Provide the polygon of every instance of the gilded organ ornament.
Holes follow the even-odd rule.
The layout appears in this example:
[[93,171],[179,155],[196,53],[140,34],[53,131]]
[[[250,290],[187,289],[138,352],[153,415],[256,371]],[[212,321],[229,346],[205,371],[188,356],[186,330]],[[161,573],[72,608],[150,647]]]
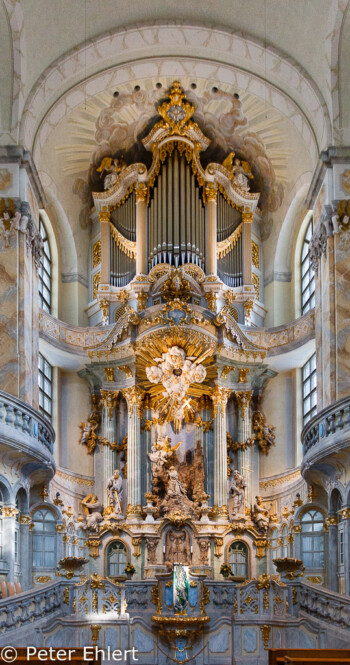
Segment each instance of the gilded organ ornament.
[[196,383],[202,383],[206,377],[206,370],[204,366],[196,361],[194,356],[187,357],[185,350],[177,346],[172,346],[167,352],[162,354],[162,357],[154,358],[158,364],[150,367],[146,367],[146,374],[149,381],[154,384],[162,384],[164,390],[161,395],[164,399],[164,404],[161,411],[167,410],[168,413],[167,420],[173,420],[179,430],[183,419],[185,415],[185,408],[191,408],[189,399],[185,400],[187,392],[191,384]]

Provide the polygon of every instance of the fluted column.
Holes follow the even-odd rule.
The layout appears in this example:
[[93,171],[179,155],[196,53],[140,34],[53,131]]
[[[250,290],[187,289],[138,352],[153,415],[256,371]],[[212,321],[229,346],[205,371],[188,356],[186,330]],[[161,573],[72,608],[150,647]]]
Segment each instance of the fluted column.
[[333,591],[338,592],[338,586],[337,574],[338,564],[338,522],[337,515],[330,515],[326,518],[325,522],[328,527],[328,552],[324,554],[327,555],[326,566],[326,586]]
[[251,249],[252,242],[251,237],[251,229],[253,218],[253,212],[246,212],[242,213],[243,233],[243,284],[252,284],[251,254],[252,250]]
[[[252,391],[235,391],[234,393],[237,401],[238,409],[238,442],[241,444],[245,444],[251,437],[250,403],[252,395]],[[245,500],[247,504],[252,504],[252,475],[253,471],[252,466],[252,462],[251,445],[243,446],[238,449],[238,471],[245,477],[247,484]]]
[[344,591],[346,595],[350,595],[350,546],[349,548],[350,540],[350,508],[344,508],[341,512],[341,516],[344,523],[344,569],[345,587]]
[[227,438],[226,415],[226,409],[227,401],[232,391],[217,385],[212,392],[212,398],[214,410],[214,506],[219,521],[228,519],[227,497],[228,493],[227,480]]
[[141,502],[142,504],[141,492],[141,430],[140,426],[141,422],[141,413],[142,401],[145,393],[141,388],[135,385],[122,391],[128,406],[128,446],[127,450],[128,468],[127,491],[127,521],[132,521],[140,519],[141,513]]
[[136,187],[136,275],[143,274],[147,274],[147,245],[146,222],[146,210],[147,188],[145,184],[141,183]]
[[206,198],[207,202],[206,206],[207,212],[207,251],[206,274],[209,275],[217,275],[217,256],[216,251],[217,247],[217,188],[210,182],[205,189]]
[[106,210],[107,211],[100,211],[99,215],[101,231],[101,267],[100,284],[110,284],[110,211]]
[[112,443],[116,441],[116,415],[115,411],[117,399],[117,394],[115,391],[101,390],[102,414],[101,437],[105,442],[102,453],[103,457],[102,467],[103,469],[103,503],[106,507],[108,504],[107,489],[107,480],[113,475],[114,467],[114,453],[111,447],[107,442]]

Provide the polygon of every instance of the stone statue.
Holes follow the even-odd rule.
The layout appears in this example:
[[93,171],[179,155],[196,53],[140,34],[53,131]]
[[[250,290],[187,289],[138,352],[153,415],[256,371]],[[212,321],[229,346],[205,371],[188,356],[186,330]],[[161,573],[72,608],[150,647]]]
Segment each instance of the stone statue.
[[230,173],[230,178],[236,186],[247,191],[249,188],[249,180],[253,178],[253,176],[249,162],[235,158],[235,153],[233,150],[225,159],[222,164]]
[[265,533],[267,532],[270,522],[269,509],[264,507],[262,497],[256,496],[255,498],[256,500],[254,504],[252,514],[252,518],[259,530],[263,531]]
[[244,476],[236,470],[233,472],[233,476],[230,488],[230,493],[233,498],[233,515],[243,514],[244,508],[244,495],[247,484]]
[[98,436],[96,432],[99,426],[100,422],[100,416],[98,412],[92,411],[87,422],[80,424],[81,434],[80,443],[86,445],[88,450],[88,454],[93,454],[94,451],[98,442]]
[[178,478],[178,473],[176,469],[172,466],[168,471],[169,481],[167,491],[169,497],[173,497],[186,496],[185,490],[182,484]]
[[200,562],[203,566],[208,564],[208,552],[210,544],[210,540],[207,538],[202,538],[198,540],[198,544],[200,552]]
[[108,497],[109,505],[113,507],[114,513],[119,516],[122,512],[121,507],[123,490],[122,487],[122,479],[120,475],[120,472],[117,468],[114,472],[112,477],[110,477],[107,483],[107,493]]
[[103,521],[102,512],[102,506],[96,494],[88,494],[81,502],[84,508],[86,517],[86,525],[82,528],[98,531],[100,523]]
[[166,538],[166,554],[165,558],[167,564],[181,563],[184,564],[190,564],[190,552],[189,535],[185,529],[175,529],[168,531]]
[[147,563],[150,564],[156,564],[156,551],[159,540],[160,539],[151,538],[147,538],[146,540],[147,554]]
[[160,505],[160,509],[163,514],[170,513],[176,511],[180,511],[181,513],[190,517],[196,517],[196,506],[188,497],[184,488],[178,477],[178,473],[175,467],[173,465],[168,471],[168,482],[166,490],[166,495]]

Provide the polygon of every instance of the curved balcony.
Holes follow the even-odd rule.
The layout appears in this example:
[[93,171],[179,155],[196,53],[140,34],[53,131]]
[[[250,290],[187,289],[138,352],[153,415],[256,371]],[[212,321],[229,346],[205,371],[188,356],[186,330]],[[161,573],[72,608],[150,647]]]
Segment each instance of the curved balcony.
[[10,449],[19,453],[23,465],[32,462],[41,463],[45,468],[55,470],[55,465],[53,455],[53,445],[55,438],[55,433],[53,428],[46,418],[38,411],[24,402],[6,392],[0,391],[0,445]]
[[340,400],[325,408],[309,421],[302,431],[301,436],[303,447],[304,456],[301,469],[302,473],[310,468],[311,465],[326,461],[330,456],[334,457],[339,454],[350,453],[350,396]]

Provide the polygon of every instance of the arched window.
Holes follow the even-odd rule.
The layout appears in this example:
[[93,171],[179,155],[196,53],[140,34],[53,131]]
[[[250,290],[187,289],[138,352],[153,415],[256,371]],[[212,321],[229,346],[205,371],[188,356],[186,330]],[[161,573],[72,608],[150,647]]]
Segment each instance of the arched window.
[[324,568],[324,528],[323,530],[324,519],[322,513],[316,510],[309,510],[301,517],[301,550],[303,562],[306,568]]
[[127,553],[125,545],[120,541],[114,541],[108,545],[107,552],[107,577],[112,578],[116,578],[120,577],[124,575],[124,570],[127,563]]
[[316,352],[309,359],[302,368],[302,395],[303,417],[303,426],[317,413],[317,386],[316,363]]
[[279,555],[277,555],[281,558],[284,558],[288,556],[287,532],[287,526],[285,525],[284,524],[281,530],[281,537],[279,541],[280,548],[279,551]]
[[233,576],[246,579],[248,578],[248,548],[246,544],[240,541],[236,541],[230,545],[228,554],[229,564],[231,567]]
[[311,265],[309,253],[309,244],[313,234],[313,219],[312,217],[306,230],[303,242],[301,254],[301,304],[302,314],[304,314],[315,306],[315,280],[314,271]]
[[53,389],[52,367],[44,357],[39,352],[38,382],[39,384],[39,409],[50,421],[52,418],[52,387]]
[[38,568],[54,568],[56,565],[56,518],[52,511],[45,509],[38,509],[33,516],[33,567]]
[[39,297],[40,307],[50,314],[51,312],[52,288],[52,263],[50,246],[46,228],[40,216],[39,229],[43,242],[43,249],[39,271]]

